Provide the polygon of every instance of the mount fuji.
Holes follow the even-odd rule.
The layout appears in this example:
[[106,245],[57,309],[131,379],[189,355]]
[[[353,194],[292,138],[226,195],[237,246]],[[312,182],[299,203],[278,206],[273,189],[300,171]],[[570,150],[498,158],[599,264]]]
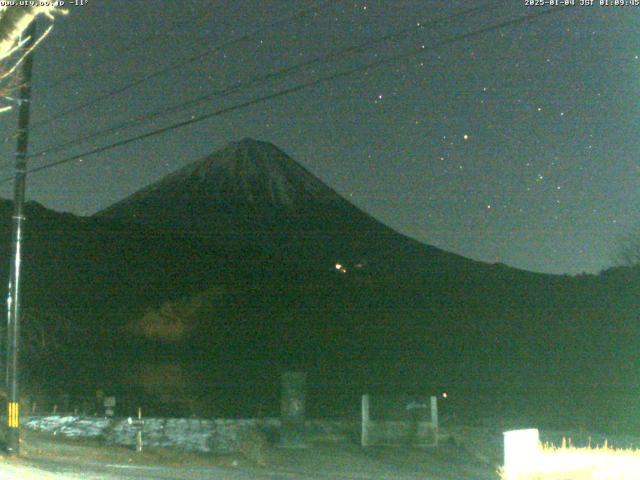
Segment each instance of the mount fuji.
[[347,263],[362,265],[375,263],[378,268],[432,272],[446,267],[474,271],[480,264],[405,237],[375,219],[346,200],[273,144],[247,138],[230,144],[207,157],[184,167],[96,214],[95,218],[115,220],[143,225],[169,234],[190,235],[217,241],[232,251],[240,245],[249,245],[276,257],[294,255],[303,261]]

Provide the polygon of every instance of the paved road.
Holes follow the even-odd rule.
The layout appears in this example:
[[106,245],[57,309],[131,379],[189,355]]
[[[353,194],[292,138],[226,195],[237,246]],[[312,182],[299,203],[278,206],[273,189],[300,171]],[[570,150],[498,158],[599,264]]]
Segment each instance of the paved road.
[[396,480],[396,476],[357,474],[344,475],[327,473],[323,474],[312,474],[295,471],[285,471],[261,469],[254,469],[247,467],[230,468],[208,467],[190,467],[175,468],[163,466],[159,467],[118,464],[104,464],[51,460],[12,461],[4,464],[0,463],[0,479],[5,480],[112,480],[116,479],[133,480],[264,480]]
[[[362,472],[355,472],[347,474],[334,472],[314,473],[306,473],[299,471],[271,470],[267,469],[255,469],[248,467],[229,468],[211,467],[188,467],[176,468],[163,466],[159,467],[119,464],[105,464],[51,460],[22,460],[0,463],[0,479],[5,480],[110,480],[118,479],[131,480],[398,480],[398,476],[391,474],[373,474]],[[424,479],[424,476],[401,477],[409,480]],[[451,479],[455,477],[446,476],[441,478]]]
[[227,480],[290,480],[298,478],[306,478],[297,474],[290,474],[274,472],[266,472],[262,470],[208,467],[190,467],[175,468],[163,466],[159,467],[119,464],[102,464],[64,461],[40,460],[34,461],[30,460],[0,464],[0,479],[5,480],[37,480],[69,480],[73,479],[100,480],[126,479],[137,480],[149,479],[158,480],[210,480],[214,479]]

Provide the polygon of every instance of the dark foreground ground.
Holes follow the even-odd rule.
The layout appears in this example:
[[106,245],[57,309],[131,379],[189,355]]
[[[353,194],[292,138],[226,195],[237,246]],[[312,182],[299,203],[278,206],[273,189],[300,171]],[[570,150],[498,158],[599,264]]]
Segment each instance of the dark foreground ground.
[[474,429],[460,429],[450,432],[450,436],[438,449],[386,448],[379,447],[363,449],[357,445],[317,441],[306,449],[286,450],[273,447],[258,453],[248,451],[245,455],[223,456],[196,455],[161,449],[147,450],[141,454],[122,448],[103,446],[96,442],[72,441],[48,435],[26,432],[19,459],[1,458],[0,463],[0,478],[9,480],[13,479],[56,480],[81,478],[91,480],[121,479],[198,480],[210,479],[231,480],[347,479],[354,480],[459,480],[463,479],[494,480],[498,478],[496,471],[500,461],[501,437]]

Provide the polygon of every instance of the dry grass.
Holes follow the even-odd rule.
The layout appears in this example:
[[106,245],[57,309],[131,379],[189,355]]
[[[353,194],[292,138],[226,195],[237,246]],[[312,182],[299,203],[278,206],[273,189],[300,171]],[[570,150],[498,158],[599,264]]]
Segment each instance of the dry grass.
[[640,450],[632,449],[613,449],[606,444],[598,447],[573,447],[563,439],[563,444],[559,447],[551,445],[544,445],[532,457],[529,465],[516,472],[499,471],[502,480],[640,480]]

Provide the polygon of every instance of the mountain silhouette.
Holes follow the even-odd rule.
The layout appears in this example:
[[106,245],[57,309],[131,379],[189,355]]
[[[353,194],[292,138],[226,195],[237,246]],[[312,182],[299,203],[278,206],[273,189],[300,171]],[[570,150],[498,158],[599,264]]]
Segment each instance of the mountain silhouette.
[[446,264],[451,268],[474,270],[477,263],[410,239],[384,225],[346,200],[273,144],[247,138],[230,144],[207,157],[186,166],[96,214],[95,218],[116,220],[144,225],[167,233],[190,234],[215,240],[231,251],[238,245],[249,245],[276,257],[296,255],[300,260],[314,263],[359,265],[384,270],[434,271]]

